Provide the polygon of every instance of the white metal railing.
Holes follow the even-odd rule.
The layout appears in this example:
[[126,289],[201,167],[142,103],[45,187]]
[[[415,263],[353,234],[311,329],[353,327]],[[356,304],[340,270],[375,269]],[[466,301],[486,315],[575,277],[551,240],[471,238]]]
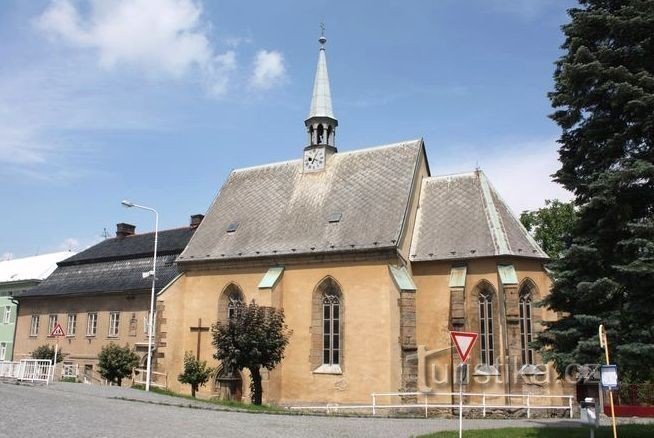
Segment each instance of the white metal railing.
[[12,379],[19,381],[42,382],[48,384],[52,376],[53,371],[52,360],[32,359],[23,359],[19,362],[0,362],[0,377]]
[[[159,372],[151,371],[151,380],[150,385],[161,388],[167,388],[167,373],[163,373]],[[147,370],[145,369],[135,368],[132,373],[132,384],[140,384],[145,385],[146,381]]]
[[62,375],[61,373],[62,378],[77,378],[79,374],[79,365],[76,363],[64,363],[63,366],[62,371]]
[[[393,393],[371,393],[372,403],[369,405],[364,404],[352,405],[341,405],[332,403],[321,406],[295,406],[289,408],[296,410],[325,410],[328,414],[340,410],[355,410],[370,409],[374,417],[379,409],[413,408],[424,409],[425,418],[428,418],[429,408],[458,409],[460,393],[456,392],[397,392]],[[573,396],[562,395],[517,394],[497,393],[462,393],[461,395],[469,400],[463,402],[462,409],[482,409],[482,417],[486,417],[487,409],[526,409],[527,418],[531,418],[531,411],[540,409],[569,410],[570,418],[573,418]],[[416,401],[412,403],[379,403],[379,397],[415,397]],[[450,397],[452,402],[434,402],[437,397]],[[539,403],[539,399],[548,400],[550,403]],[[561,403],[551,403],[557,398]],[[514,404],[513,399],[518,399]],[[418,401],[422,397],[422,402]]]

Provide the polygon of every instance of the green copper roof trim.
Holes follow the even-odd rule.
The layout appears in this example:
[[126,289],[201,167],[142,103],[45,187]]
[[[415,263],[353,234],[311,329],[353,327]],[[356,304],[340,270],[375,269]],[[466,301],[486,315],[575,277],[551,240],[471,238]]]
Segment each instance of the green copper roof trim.
[[450,288],[461,288],[465,287],[466,276],[467,272],[467,266],[463,265],[458,266],[452,266],[450,274],[449,285]]
[[272,267],[268,269],[268,270],[261,280],[258,286],[259,289],[272,289],[276,284],[284,271],[284,267]]
[[417,289],[410,275],[404,266],[397,266],[389,265],[389,269],[392,276],[396,285],[400,290],[405,291],[416,291]]
[[506,265],[498,265],[498,271],[502,285],[514,285],[518,284],[517,274],[513,265],[511,263]]

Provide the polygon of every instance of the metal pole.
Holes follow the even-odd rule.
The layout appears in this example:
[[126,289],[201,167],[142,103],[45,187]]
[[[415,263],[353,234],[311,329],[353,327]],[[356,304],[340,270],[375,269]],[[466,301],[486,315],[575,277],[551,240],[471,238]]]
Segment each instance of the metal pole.
[[155,296],[156,274],[156,263],[158,239],[158,211],[151,209],[155,215],[155,233],[153,257],[152,282],[149,316],[148,341],[147,366],[146,367],[146,391],[150,391],[150,387],[152,368],[151,360],[152,356],[153,329]]
[[463,417],[462,413],[463,409],[463,368],[465,365],[465,363],[461,363],[460,366],[460,373],[459,378],[460,382],[459,403],[459,438],[462,438],[462,425]]
[[58,350],[58,338],[57,336],[56,341],[54,355],[54,363],[52,367],[52,370],[51,379],[54,383],[54,377],[57,360]]

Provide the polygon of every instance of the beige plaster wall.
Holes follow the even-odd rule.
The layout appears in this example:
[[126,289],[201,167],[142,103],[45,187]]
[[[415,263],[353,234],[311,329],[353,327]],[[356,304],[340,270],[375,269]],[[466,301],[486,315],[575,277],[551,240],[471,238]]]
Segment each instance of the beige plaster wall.
[[[398,300],[399,295],[388,270],[389,260],[365,262],[288,265],[273,291],[257,287],[268,267],[196,271],[186,272],[181,279],[158,298],[164,306],[165,323],[161,323],[161,330],[165,331],[165,347],[159,348],[164,355],[161,366],[172,376],[181,371],[184,351],[196,351],[197,334],[190,331],[190,327],[197,325],[198,318],[202,318],[203,325],[213,324],[217,319],[218,298],[223,290],[232,282],[239,286],[248,302],[252,300],[264,305],[281,302],[289,328],[293,331],[284,360],[270,375],[264,374],[264,402],[286,404],[321,403],[350,403],[368,401],[371,391],[397,391],[400,385],[399,322]],[[311,304],[313,291],[325,276],[331,276],[339,283],[343,297],[342,326],[342,375],[315,374],[310,365],[311,337]],[[212,357],[211,335],[202,334],[201,358],[216,366],[216,362]],[[188,392],[188,388],[169,378],[172,390]],[[244,370],[244,400],[248,399],[248,372]],[[213,384],[201,389],[201,395],[207,397],[213,395]]]

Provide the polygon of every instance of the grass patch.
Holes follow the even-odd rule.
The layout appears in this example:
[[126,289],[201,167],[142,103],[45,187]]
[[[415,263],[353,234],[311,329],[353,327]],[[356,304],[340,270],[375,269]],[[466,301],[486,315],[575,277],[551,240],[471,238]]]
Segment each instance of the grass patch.
[[[255,405],[234,401],[220,400],[216,398],[208,399],[194,398],[190,395],[177,393],[168,389],[151,386],[150,391],[156,393],[173,397],[181,398],[224,407],[233,409],[237,409],[255,412],[287,412],[286,410],[268,405]],[[145,390],[144,385],[139,384],[131,386],[134,389]]]
[[[586,427],[567,428],[561,427],[543,427],[541,428],[508,428],[498,429],[464,430],[463,437],[468,438],[588,438],[590,430]],[[620,437],[639,438],[649,438],[654,436],[654,425],[647,424],[643,425],[629,424],[631,425],[618,425],[617,431]],[[458,438],[458,431],[446,431],[421,436],[421,438]],[[601,427],[596,430],[595,438],[613,438],[612,428],[610,427]]]

